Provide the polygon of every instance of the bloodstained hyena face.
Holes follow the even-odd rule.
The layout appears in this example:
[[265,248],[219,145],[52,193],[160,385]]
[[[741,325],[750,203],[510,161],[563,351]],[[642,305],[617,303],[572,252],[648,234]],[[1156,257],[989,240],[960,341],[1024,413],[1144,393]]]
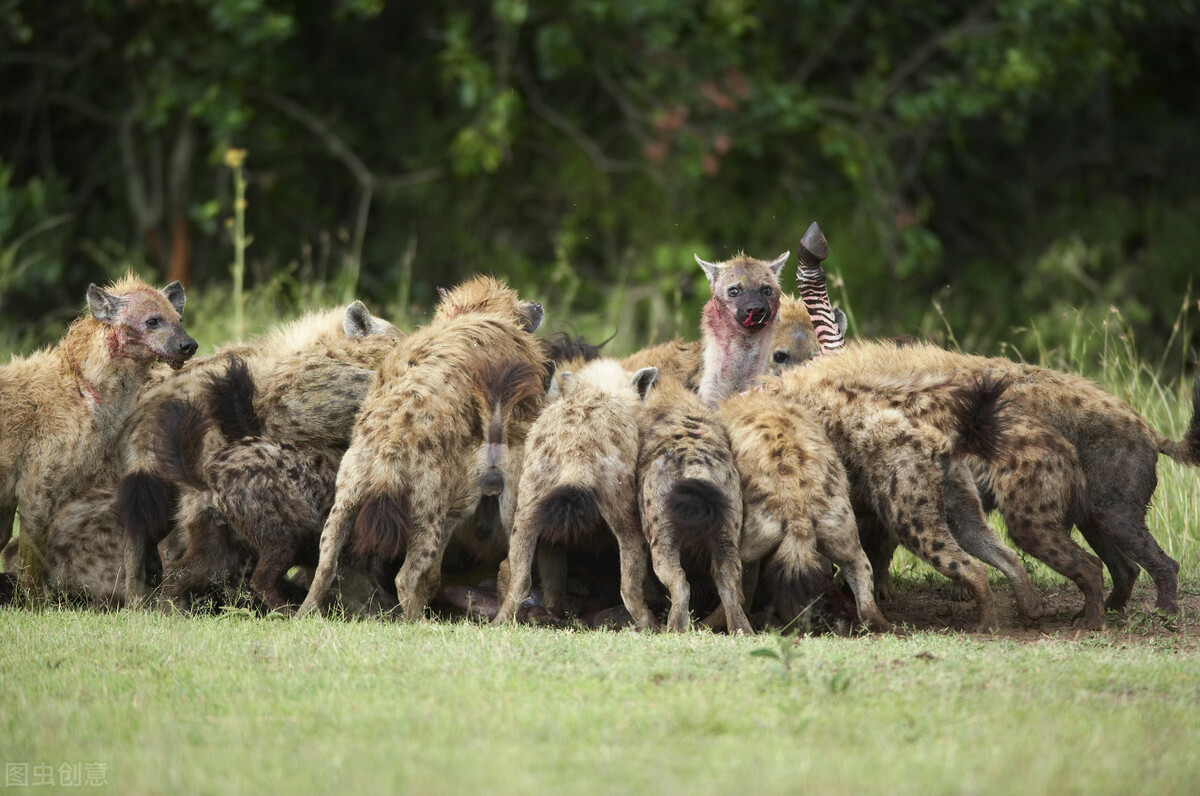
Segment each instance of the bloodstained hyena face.
[[184,331],[181,321],[184,305],[184,289],[179,282],[174,282],[159,291],[143,286],[132,286],[127,280],[114,286],[112,293],[93,284],[87,294],[90,312],[94,318],[110,325],[111,329],[109,341],[110,355],[114,358],[122,357],[140,361],[162,360],[177,370],[196,352],[199,344]]
[[727,262],[716,264],[707,262],[696,256],[697,261],[705,271],[709,281],[713,299],[725,307],[724,315],[746,331],[755,332],[765,329],[778,314],[780,303],[779,275],[790,254],[786,252],[771,262],[760,261],[740,253]]

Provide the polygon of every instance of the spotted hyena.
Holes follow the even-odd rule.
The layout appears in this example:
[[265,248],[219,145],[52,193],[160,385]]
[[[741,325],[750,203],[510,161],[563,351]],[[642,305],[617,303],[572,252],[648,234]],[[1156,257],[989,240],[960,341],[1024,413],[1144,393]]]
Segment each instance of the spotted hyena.
[[[149,592],[146,580],[147,555],[174,527],[185,526],[190,553],[174,565],[182,584],[172,590],[182,599],[190,585],[235,582],[250,563],[248,550],[238,542],[209,499],[185,480],[168,479],[162,456],[173,457],[171,441],[162,439],[160,414],[164,405],[172,401],[209,400],[211,380],[219,378],[235,360],[243,361],[260,390],[248,411],[261,421],[263,435],[274,441],[309,448],[345,448],[357,409],[373,377],[373,367],[403,334],[388,322],[373,316],[362,302],[355,301],[344,308],[309,313],[245,344],[230,345],[163,378],[143,393],[122,435],[120,447],[124,460],[118,498],[118,514],[126,535],[126,601],[138,605]],[[229,442],[211,423],[202,443],[208,456]]]
[[1113,588],[1106,605],[1110,610],[1120,610],[1128,599],[1141,564],[1156,582],[1158,609],[1177,612],[1177,563],[1163,552],[1145,524],[1145,513],[1157,484],[1156,465],[1160,453],[1191,466],[1200,465],[1200,388],[1193,393],[1193,419],[1180,442],[1163,437],[1129,406],[1084,377],[1004,359],[959,354],[921,343],[899,347],[891,343],[863,344],[847,348],[877,368],[934,373],[965,380],[987,373],[1013,381],[1005,396],[1015,440],[1005,448],[1014,451],[985,467],[972,468],[987,504],[1000,508],[1014,542],[1078,583],[1086,602],[1078,623],[1093,628],[1102,626],[1100,564],[1068,538],[1071,525],[1076,525],[1112,574]]
[[698,550],[706,551],[730,632],[753,632],[742,606],[742,568],[739,553],[743,505],[742,488],[728,433],[714,412],[675,379],[660,377],[647,395],[637,415],[640,444],[637,473],[643,527],[649,541],[653,571],[670,592],[671,606],[667,628],[679,632],[689,628],[690,587],[680,556]]
[[494,278],[479,276],[445,293],[430,324],[413,333],[384,360],[355,424],[350,446],[340,464],[334,505],[321,534],[319,565],[300,613],[316,612],[325,602],[343,553],[353,539],[357,550],[396,551],[405,557],[396,580],[397,598],[406,619],[419,619],[438,585],[443,554],[457,527],[474,516],[484,492],[479,455],[492,414],[480,377],[492,362],[507,363],[505,371],[524,385],[511,390],[522,397],[507,415],[501,433],[510,448],[519,447],[543,400],[546,370],[538,340],[532,335],[542,320],[542,306],[520,300],[515,292]]
[[[819,358],[803,368],[790,369],[771,383],[764,392],[801,413],[819,421],[846,470],[852,495],[914,552],[952,580],[964,582],[976,600],[981,631],[997,628],[996,610],[983,565],[962,549],[946,524],[942,462],[967,457],[990,459],[1003,441],[1003,417],[998,410],[1000,397],[1007,385],[1005,380],[986,378],[961,386],[951,379],[912,374],[902,379],[866,370],[852,373],[828,367],[829,363],[843,364],[843,356]],[[863,603],[862,586],[852,584],[861,609]]]
[[72,324],[59,344],[25,358],[15,358],[0,370],[0,533],[6,543],[12,530],[12,511],[20,509],[20,583],[36,599],[41,595],[46,544],[52,520],[59,507],[102,478],[112,459],[111,449],[155,363],[161,361],[177,369],[196,352],[197,344],[181,326],[185,290],[177,281],[159,291],[130,275],[106,289],[91,284],[87,292],[88,313]]
[[602,359],[591,362],[564,381],[562,397],[547,406],[529,430],[525,463],[519,483],[512,536],[509,541],[508,568],[510,579],[493,624],[501,624],[516,616],[517,608],[529,593],[534,555],[539,544],[571,548],[587,541],[607,525],[617,541],[620,555],[620,585],[623,602],[639,628],[648,629],[658,624],[644,601],[643,580],[647,571],[646,541],[639,522],[636,483],[638,448],[637,406],[658,373],[654,368],[641,369],[631,377],[615,360]]
[[[55,597],[94,606],[114,608],[124,605],[124,560],[125,536],[118,520],[115,483],[92,487],[59,508],[54,517],[48,538],[44,574],[46,586]],[[171,535],[158,547],[162,560],[169,562],[183,553],[179,535]],[[17,570],[17,539],[13,538],[3,549],[3,566],[9,572]],[[152,573],[152,581],[156,582],[161,576],[161,570]]]

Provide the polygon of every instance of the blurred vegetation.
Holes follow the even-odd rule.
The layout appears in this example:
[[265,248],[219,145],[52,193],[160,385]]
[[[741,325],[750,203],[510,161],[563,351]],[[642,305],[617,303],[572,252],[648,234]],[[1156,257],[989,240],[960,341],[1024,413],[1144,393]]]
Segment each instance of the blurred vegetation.
[[964,348],[998,353],[1001,339],[1029,358],[1067,345],[1084,364],[1103,356],[1102,326],[1116,309],[1144,357],[1188,366],[1195,361],[1200,188],[1195,132],[1200,122],[1200,6],[1190,0],[998,0],[880,4],[859,0],[553,1],[440,2],[231,0],[0,0],[0,348],[21,350],[55,338],[81,304],[86,286],[130,267],[158,281],[183,278],[206,344],[232,336],[234,174],[224,161],[228,149],[246,150],[246,333],[273,318],[358,295],[405,326],[423,321],[438,287],[480,271],[493,272],[547,305],[549,329],[572,328],[622,351],[676,334],[692,335],[707,288],[691,254],[720,260],[741,249],[765,258],[794,247],[810,221],[818,219],[830,239],[833,297],[851,310],[853,333],[950,335]]

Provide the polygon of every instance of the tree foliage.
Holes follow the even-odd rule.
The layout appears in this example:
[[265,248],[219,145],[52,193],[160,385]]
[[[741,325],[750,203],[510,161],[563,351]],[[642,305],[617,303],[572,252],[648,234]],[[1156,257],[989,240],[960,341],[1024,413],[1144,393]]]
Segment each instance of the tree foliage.
[[690,253],[718,260],[742,248],[764,257],[793,247],[811,220],[820,220],[832,243],[831,267],[861,334],[931,332],[948,323],[966,346],[984,347],[1032,324],[1050,338],[1075,309],[1121,308],[1150,347],[1164,343],[1190,289],[1200,208],[1194,134],[1200,111],[1200,9],[1191,0],[998,0],[881,4],[858,0],[703,0],[564,0],[419,3],[378,0],[294,3],[277,0],[84,0],[80,3],[0,2],[0,302],[30,318],[75,303],[82,284],[128,262],[206,287],[227,279],[232,188],[221,158],[230,146],[248,150],[250,279],[322,280],[400,309],[428,304],[434,287],[483,269],[500,274],[574,318],[601,317],[627,346],[691,329],[704,289]]

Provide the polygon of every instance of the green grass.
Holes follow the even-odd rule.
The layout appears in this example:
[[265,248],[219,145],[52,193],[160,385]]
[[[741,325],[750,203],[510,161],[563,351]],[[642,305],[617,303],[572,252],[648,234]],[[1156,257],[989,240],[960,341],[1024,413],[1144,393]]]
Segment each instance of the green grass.
[[5,762],[58,765],[74,761],[103,762],[110,787],[120,793],[484,792],[907,793],[1188,793],[1199,775],[1200,650],[1184,638],[1129,644],[1119,634],[1026,644],[951,634],[801,639],[787,664],[752,652],[780,649],[778,638],[557,631],[519,627],[496,629],[468,624],[402,624],[259,620],[240,617],[164,617],[139,613],[0,612],[0,734]]

